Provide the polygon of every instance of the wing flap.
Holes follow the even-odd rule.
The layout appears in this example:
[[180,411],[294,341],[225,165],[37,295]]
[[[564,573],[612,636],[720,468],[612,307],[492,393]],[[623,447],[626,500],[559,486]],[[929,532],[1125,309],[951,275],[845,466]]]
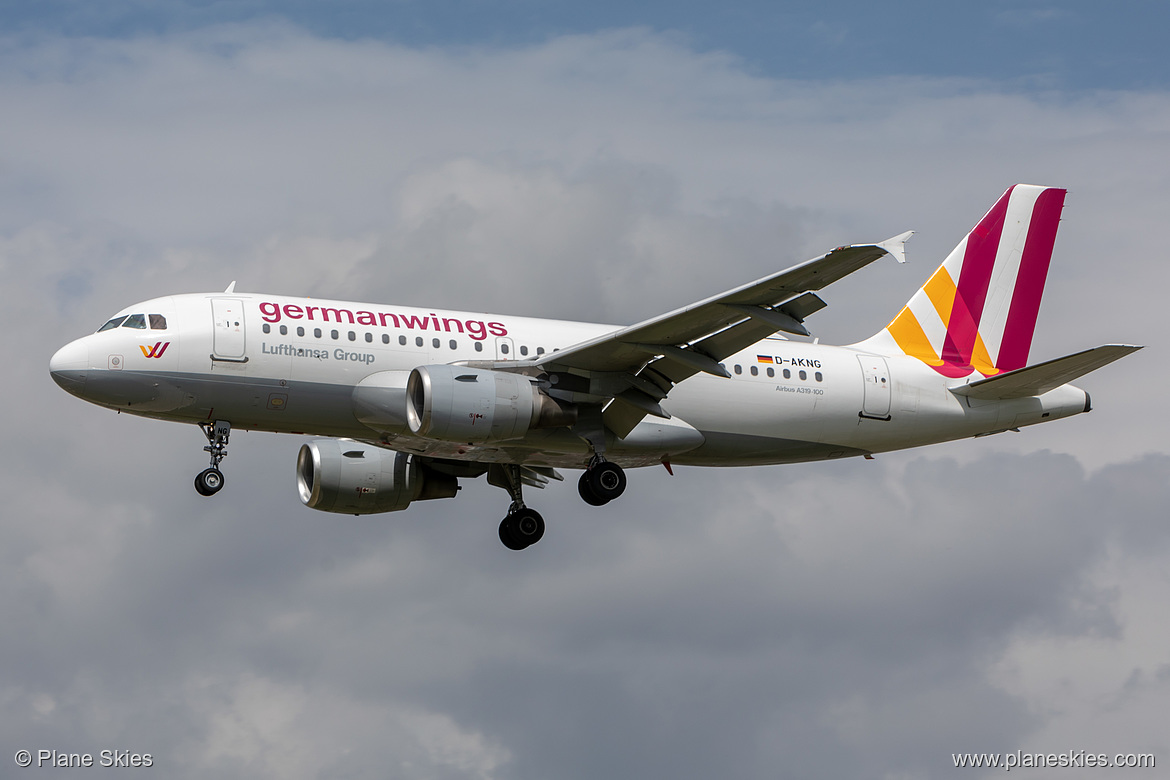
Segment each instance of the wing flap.
[[951,389],[952,393],[982,400],[1003,400],[1040,395],[1076,379],[1138,350],[1143,347],[1130,345],[1104,345],[1077,353],[962,385]]

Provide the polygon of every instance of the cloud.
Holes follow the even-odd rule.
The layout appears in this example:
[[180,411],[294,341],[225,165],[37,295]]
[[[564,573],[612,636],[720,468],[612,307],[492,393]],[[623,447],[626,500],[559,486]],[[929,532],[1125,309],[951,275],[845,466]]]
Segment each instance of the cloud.
[[[1163,736],[1146,727],[1166,680],[1165,638],[1149,618],[1164,603],[1169,464],[1160,432],[1140,411],[1159,408],[1162,269],[1154,226],[1170,201],[1170,187],[1156,166],[1170,110],[1165,93],[1030,94],[970,81],[909,78],[810,83],[760,77],[726,54],[696,54],[681,40],[640,29],[554,38],[533,47],[440,49],[324,39],[278,23],[124,39],[8,39],[0,49],[0,97],[8,117],[0,150],[1,343],[7,359],[0,569],[5,747],[151,751],[165,776],[553,777],[763,775],[782,767],[808,777],[935,776],[956,751],[1166,748]],[[301,507],[291,485],[297,438],[236,433],[226,463],[228,489],[211,501],[195,495],[189,480],[206,461],[197,431],[103,412],[60,393],[44,371],[52,351],[135,299],[238,283],[242,289],[625,322],[655,315],[834,247],[918,228],[907,267],[879,264],[830,289],[813,325],[826,341],[849,342],[878,329],[1003,190],[1018,179],[1071,187],[1034,355],[1047,358],[1105,341],[1150,339],[1155,346],[1084,381],[1099,411],[1060,424],[867,461],[746,470],[637,471],[622,501],[593,511],[566,484],[529,496],[551,522],[546,540],[521,556],[502,549],[495,534],[505,495],[476,481],[455,501],[422,502],[403,514],[361,519],[322,516]]]

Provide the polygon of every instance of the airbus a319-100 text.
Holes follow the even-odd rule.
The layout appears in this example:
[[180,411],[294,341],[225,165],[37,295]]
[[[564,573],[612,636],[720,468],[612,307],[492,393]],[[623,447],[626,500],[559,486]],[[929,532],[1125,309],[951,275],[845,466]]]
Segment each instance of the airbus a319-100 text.
[[97,405],[148,417],[200,425],[207,439],[211,465],[195,478],[197,492],[213,496],[225,483],[220,467],[233,428],[317,436],[300,448],[295,469],[301,501],[313,509],[356,515],[404,510],[413,501],[454,497],[461,479],[482,477],[507,491],[512,502],[498,532],[510,549],[523,549],[543,537],[545,520],[524,501],[523,489],[563,479],[558,469],[580,469],[579,495],[596,507],[622,496],[628,468],[651,465],[742,466],[846,458],[995,433],[1090,411],[1089,395],[1068,383],[1140,347],[1111,344],[1029,366],[1028,357],[1065,196],[1062,189],[1017,184],[1006,192],[884,329],[860,343],[836,347],[778,334],[810,335],[804,320],[825,305],[817,291],[889,253],[902,262],[909,232],[884,242],[840,247],[816,259],[629,327],[242,293],[179,294],[127,306],[98,330],[61,348],[50,360],[51,377],[65,390]]

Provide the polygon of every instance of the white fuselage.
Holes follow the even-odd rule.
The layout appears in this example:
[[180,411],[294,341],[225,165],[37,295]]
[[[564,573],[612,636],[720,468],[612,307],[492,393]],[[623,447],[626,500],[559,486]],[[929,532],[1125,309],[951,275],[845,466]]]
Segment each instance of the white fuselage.
[[[165,328],[114,327],[70,343],[53,357],[52,373],[66,390],[94,403],[143,416],[194,423],[228,419],[235,428],[380,441],[396,449],[439,458],[582,468],[590,456],[589,445],[567,427],[536,430],[519,440],[476,445],[433,441],[411,435],[406,425],[381,424],[375,430],[355,417],[354,392],[365,383],[402,378],[415,367],[460,362],[525,361],[618,329],[609,325],[253,294],[222,293],[167,296],[128,307],[121,314],[163,315]],[[768,464],[855,456],[992,433],[1081,413],[1089,407],[1086,393],[1068,384],[1039,396],[1002,401],[980,401],[953,394],[948,388],[966,381],[945,378],[916,358],[875,354],[862,344],[840,347],[769,337],[723,361],[732,378],[698,374],[678,384],[661,404],[672,420],[648,417],[624,440],[611,439],[608,456],[620,465],[635,466],[661,462],[713,466]]]

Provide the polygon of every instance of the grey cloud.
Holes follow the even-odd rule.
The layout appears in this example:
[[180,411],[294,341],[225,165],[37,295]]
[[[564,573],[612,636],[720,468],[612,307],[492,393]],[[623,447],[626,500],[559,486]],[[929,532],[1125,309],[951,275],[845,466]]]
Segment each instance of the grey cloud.
[[[930,775],[964,745],[1012,744],[1040,724],[1036,716],[986,678],[986,665],[1021,631],[1060,636],[1099,635],[1100,616],[1084,621],[1077,604],[1087,596],[1109,611],[1109,595],[1085,579],[1108,548],[1165,511],[1168,497],[1158,491],[1109,524],[1076,507],[1128,500],[1107,471],[1087,476],[1069,456],[1039,454],[983,458],[970,464],[919,457],[901,467],[859,463],[809,469],[634,475],[635,486],[621,507],[591,513],[566,489],[532,497],[553,523],[537,555],[513,556],[495,542],[493,507],[502,512],[502,499],[477,484],[463,501],[422,504],[404,516],[365,519],[323,518],[273,499],[264,473],[233,475],[268,487],[256,492],[243,485],[177,522],[168,519],[173,490],[159,490],[132,522],[92,517],[96,537],[123,536],[108,557],[89,544],[95,574],[76,567],[55,574],[85,589],[46,598],[43,619],[10,617],[50,655],[23,660],[25,697],[61,700],[59,715],[32,725],[19,722],[32,704],[13,711],[12,734],[35,743],[63,729],[75,740],[161,741],[169,777],[215,769],[261,776],[377,775],[384,749],[423,762],[411,776],[477,776],[436,759],[464,744],[465,760],[493,766],[483,777],[635,775],[654,770],[693,776],[733,766],[750,775],[779,760],[812,776],[865,776],[874,765]],[[260,470],[276,476],[289,468],[293,448],[270,436],[250,457],[267,456]],[[1164,457],[1116,467],[1166,479]],[[984,506],[972,484],[1013,499],[1009,508]],[[441,723],[436,745],[418,736],[412,718]],[[336,728],[356,713],[370,717],[379,729]],[[287,760],[307,745],[322,745],[290,774]],[[1016,489],[1023,482],[1043,484],[1048,499]],[[325,750],[325,743],[353,744],[347,757]],[[1142,547],[1166,545],[1165,529]]]

